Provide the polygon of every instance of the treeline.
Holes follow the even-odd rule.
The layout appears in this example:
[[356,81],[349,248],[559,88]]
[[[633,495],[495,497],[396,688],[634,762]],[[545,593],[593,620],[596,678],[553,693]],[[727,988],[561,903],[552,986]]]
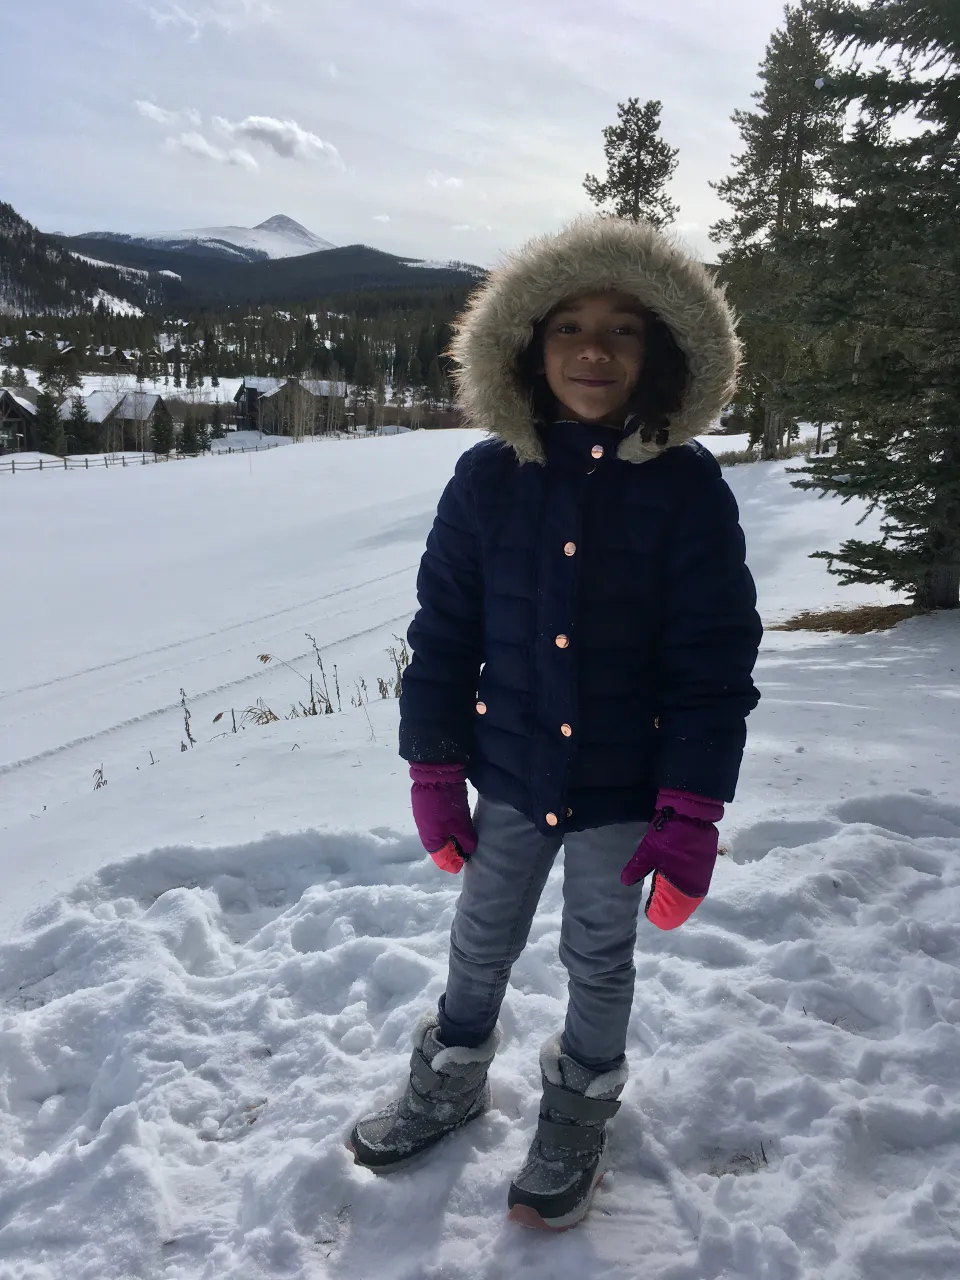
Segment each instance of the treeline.
[[245,375],[337,378],[373,395],[379,387],[391,386],[396,401],[420,391],[434,403],[449,399],[447,350],[454,316],[461,310],[470,290],[466,286],[419,292],[375,291],[338,295],[302,307],[206,310],[184,316],[120,316],[101,313],[51,320],[50,316],[9,318],[3,325],[7,342],[2,351],[5,383],[14,383],[17,369],[34,367],[57,390],[64,394],[82,373],[112,371],[119,363],[143,381],[158,382],[173,390]]
[[[796,484],[846,499],[861,498],[884,515],[882,537],[872,542],[853,539],[821,555],[842,582],[887,585],[909,593],[920,610],[960,606],[960,6],[940,0],[803,0],[789,6],[767,49],[752,110],[734,113],[743,145],[728,176],[713,185],[730,210],[710,231],[720,251],[718,273],[739,313],[746,355],[734,417],[762,446],[763,458],[777,458],[800,420],[826,424],[835,448],[812,461]],[[606,180],[588,176],[584,185],[592,199],[623,216],[645,218],[666,226],[678,212],[664,192],[678,157],[659,135],[661,102],[620,104],[618,122],[605,130]]]
[[836,550],[818,553],[842,582],[886,585],[908,593],[921,610],[960,606],[960,136],[960,34],[956,7],[937,0],[873,0],[864,6],[837,0],[811,0],[787,8],[785,24],[770,41],[753,110],[735,115],[744,145],[730,176],[715,187],[731,211],[711,232],[722,248],[719,271],[742,318],[746,357],[738,410],[768,457],[775,457],[796,420],[829,424],[836,448],[807,466],[797,486],[865,501],[884,516],[882,537],[872,542],[851,538]]

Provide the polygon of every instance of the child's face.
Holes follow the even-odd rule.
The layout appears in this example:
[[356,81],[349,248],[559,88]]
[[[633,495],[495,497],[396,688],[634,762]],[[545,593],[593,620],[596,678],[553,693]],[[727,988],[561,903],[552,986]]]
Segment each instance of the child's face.
[[592,423],[604,421],[621,425],[625,419],[628,403],[641,375],[645,350],[646,322],[639,304],[627,294],[609,291],[581,296],[564,301],[546,320],[543,338],[543,374],[560,407],[574,420]]

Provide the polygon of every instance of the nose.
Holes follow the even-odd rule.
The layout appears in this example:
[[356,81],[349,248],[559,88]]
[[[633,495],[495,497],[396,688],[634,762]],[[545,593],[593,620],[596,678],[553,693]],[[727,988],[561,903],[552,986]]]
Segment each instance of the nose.
[[609,362],[611,356],[601,339],[584,335],[578,355],[579,360],[601,363]]

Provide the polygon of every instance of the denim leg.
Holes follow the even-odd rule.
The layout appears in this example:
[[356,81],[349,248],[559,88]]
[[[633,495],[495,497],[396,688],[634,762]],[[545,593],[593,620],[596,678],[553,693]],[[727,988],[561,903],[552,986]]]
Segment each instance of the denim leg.
[[440,1037],[445,1045],[475,1047],[482,1043],[495,1027],[512,966],[524,948],[540,897],[561,842],[560,837],[544,837],[527,819],[509,805],[480,797],[475,818],[479,846],[464,865],[462,888],[451,932],[448,983],[439,1007]]
[[613,1070],[623,1062],[635,983],[634,952],[643,883],[627,888],[620,883],[620,871],[633,855],[649,824],[631,821],[567,835],[564,842],[564,902],[559,955],[568,972],[568,1005],[562,1044],[565,1052],[582,1064],[595,1070]]

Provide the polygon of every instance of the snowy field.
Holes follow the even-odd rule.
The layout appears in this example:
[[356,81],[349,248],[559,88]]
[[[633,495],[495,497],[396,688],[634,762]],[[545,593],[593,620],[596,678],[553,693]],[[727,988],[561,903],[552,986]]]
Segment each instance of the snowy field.
[[[396,754],[396,703],[376,694],[414,605],[414,574],[440,489],[473,432],[418,432],[403,437],[287,448],[190,464],[0,478],[3,626],[0,716],[0,1280],[260,1280],[637,1280],[955,1280],[960,1273],[960,803],[957,799],[960,617],[914,619],[892,632],[857,638],[768,632],[756,677],[763,692],[711,896],[687,927],[666,935],[641,921],[629,1084],[611,1135],[612,1167],[583,1226],[559,1238],[526,1232],[505,1220],[505,1193],[536,1123],[539,1043],[561,1023],[566,983],[557,957],[561,875],[555,870],[503,1009],[503,1048],[493,1070],[494,1110],[419,1166],[382,1180],[354,1166],[342,1143],[354,1115],[387,1099],[404,1073],[410,1024],[443,991],[446,940],[458,886],[422,855],[409,814],[407,770]],[[808,554],[851,535],[860,510],[791,490],[784,463],[731,468],[766,621],[833,603],[886,599],[867,589],[843,591]],[[307,631],[318,641],[331,688],[336,665],[343,713],[232,730],[231,717],[261,700],[283,718],[317,669]],[[183,688],[197,745],[184,749]],[[366,711],[349,705],[362,678],[371,696]]]

